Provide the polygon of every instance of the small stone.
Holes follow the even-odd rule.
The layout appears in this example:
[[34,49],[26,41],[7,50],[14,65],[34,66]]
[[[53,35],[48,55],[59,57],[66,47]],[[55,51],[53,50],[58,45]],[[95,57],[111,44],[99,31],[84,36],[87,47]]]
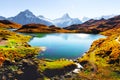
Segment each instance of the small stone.
[[76,69],[72,72],[78,74],[80,71],[80,69]]
[[19,70],[18,69],[17,74],[21,74],[25,72],[21,71],[23,70]]
[[7,80],[5,75],[3,75],[2,78],[2,80]]
[[13,78],[12,73],[8,73],[8,77],[11,78],[12,76]]

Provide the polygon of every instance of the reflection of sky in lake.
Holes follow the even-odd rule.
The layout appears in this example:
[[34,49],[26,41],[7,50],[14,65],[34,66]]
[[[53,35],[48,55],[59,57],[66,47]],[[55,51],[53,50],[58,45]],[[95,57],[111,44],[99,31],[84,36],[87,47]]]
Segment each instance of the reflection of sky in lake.
[[71,58],[71,59],[79,57],[85,52],[88,50],[92,42],[97,39],[100,38],[105,37],[101,35],[84,34],[80,33],[81,34],[60,34],[56,33],[54,34],[46,34],[46,36],[40,38],[38,37],[34,37],[30,42],[31,45],[34,46],[43,46],[47,47],[47,49],[44,53],[43,51],[44,54],[39,57],[52,58],[50,59],[55,58],[53,59],[60,58]]

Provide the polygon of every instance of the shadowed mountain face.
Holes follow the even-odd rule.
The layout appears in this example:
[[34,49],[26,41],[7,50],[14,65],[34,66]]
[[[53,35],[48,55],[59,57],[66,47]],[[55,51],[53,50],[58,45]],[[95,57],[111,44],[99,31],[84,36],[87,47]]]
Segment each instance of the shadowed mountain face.
[[20,28],[21,26],[21,25],[7,20],[0,20],[0,27],[3,28]]
[[0,20],[5,20],[6,18],[2,16],[0,16]]
[[85,22],[85,23],[77,25],[73,25],[65,28],[64,29],[72,30],[76,30],[76,32],[82,32],[93,33],[97,33],[105,31],[111,29],[119,27],[120,21],[120,16],[116,16],[107,20],[103,19],[103,18],[100,20],[96,20],[92,19],[88,21]]

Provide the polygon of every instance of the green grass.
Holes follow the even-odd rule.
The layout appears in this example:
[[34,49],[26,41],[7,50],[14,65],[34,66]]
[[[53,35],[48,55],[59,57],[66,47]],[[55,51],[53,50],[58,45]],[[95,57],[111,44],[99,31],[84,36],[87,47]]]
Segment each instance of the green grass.
[[54,62],[49,61],[51,62],[45,61],[40,61],[41,64],[39,64],[39,68],[42,72],[43,71],[47,69],[60,69],[65,67],[66,66],[74,64],[72,61],[68,61],[64,60],[60,61],[58,60],[56,61],[52,61]]
[[13,71],[18,71],[18,67],[16,66],[8,66],[9,69]]
[[27,36],[20,34],[14,33],[16,32],[10,32],[12,31],[0,29],[0,35],[1,33],[0,37],[1,39],[4,38],[7,40],[0,40],[3,41],[3,45],[0,45],[0,52],[3,58],[4,56],[5,60],[10,60],[11,61],[17,59],[24,58],[30,55],[31,57],[31,55],[35,56],[38,55],[39,51],[40,53],[40,48],[36,47],[31,47],[27,42],[30,40],[31,36]]
[[0,46],[0,48],[7,48],[7,46]]
[[120,74],[116,73],[117,72],[112,72],[110,75],[110,76],[115,78],[118,79],[119,78],[120,80]]
[[47,33],[36,33],[35,35],[40,38],[45,37]]

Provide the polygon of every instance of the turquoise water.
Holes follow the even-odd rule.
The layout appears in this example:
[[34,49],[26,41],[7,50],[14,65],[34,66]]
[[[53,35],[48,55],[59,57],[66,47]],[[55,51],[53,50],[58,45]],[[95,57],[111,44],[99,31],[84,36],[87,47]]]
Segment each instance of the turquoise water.
[[82,56],[84,52],[85,53],[90,47],[90,46],[94,40],[96,40],[100,38],[104,38],[104,36],[97,34],[98,35],[90,34],[82,34],[84,33],[75,34],[71,33],[73,34],[68,33],[70,34],[53,33],[53,34],[40,33],[38,34],[31,34],[34,35],[34,36],[29,43],[30,45],[35,46],[43,46],[47,47],[46,51],[40,53],[38,57],[41,58],[57,59],[62,58],[74,59]]

